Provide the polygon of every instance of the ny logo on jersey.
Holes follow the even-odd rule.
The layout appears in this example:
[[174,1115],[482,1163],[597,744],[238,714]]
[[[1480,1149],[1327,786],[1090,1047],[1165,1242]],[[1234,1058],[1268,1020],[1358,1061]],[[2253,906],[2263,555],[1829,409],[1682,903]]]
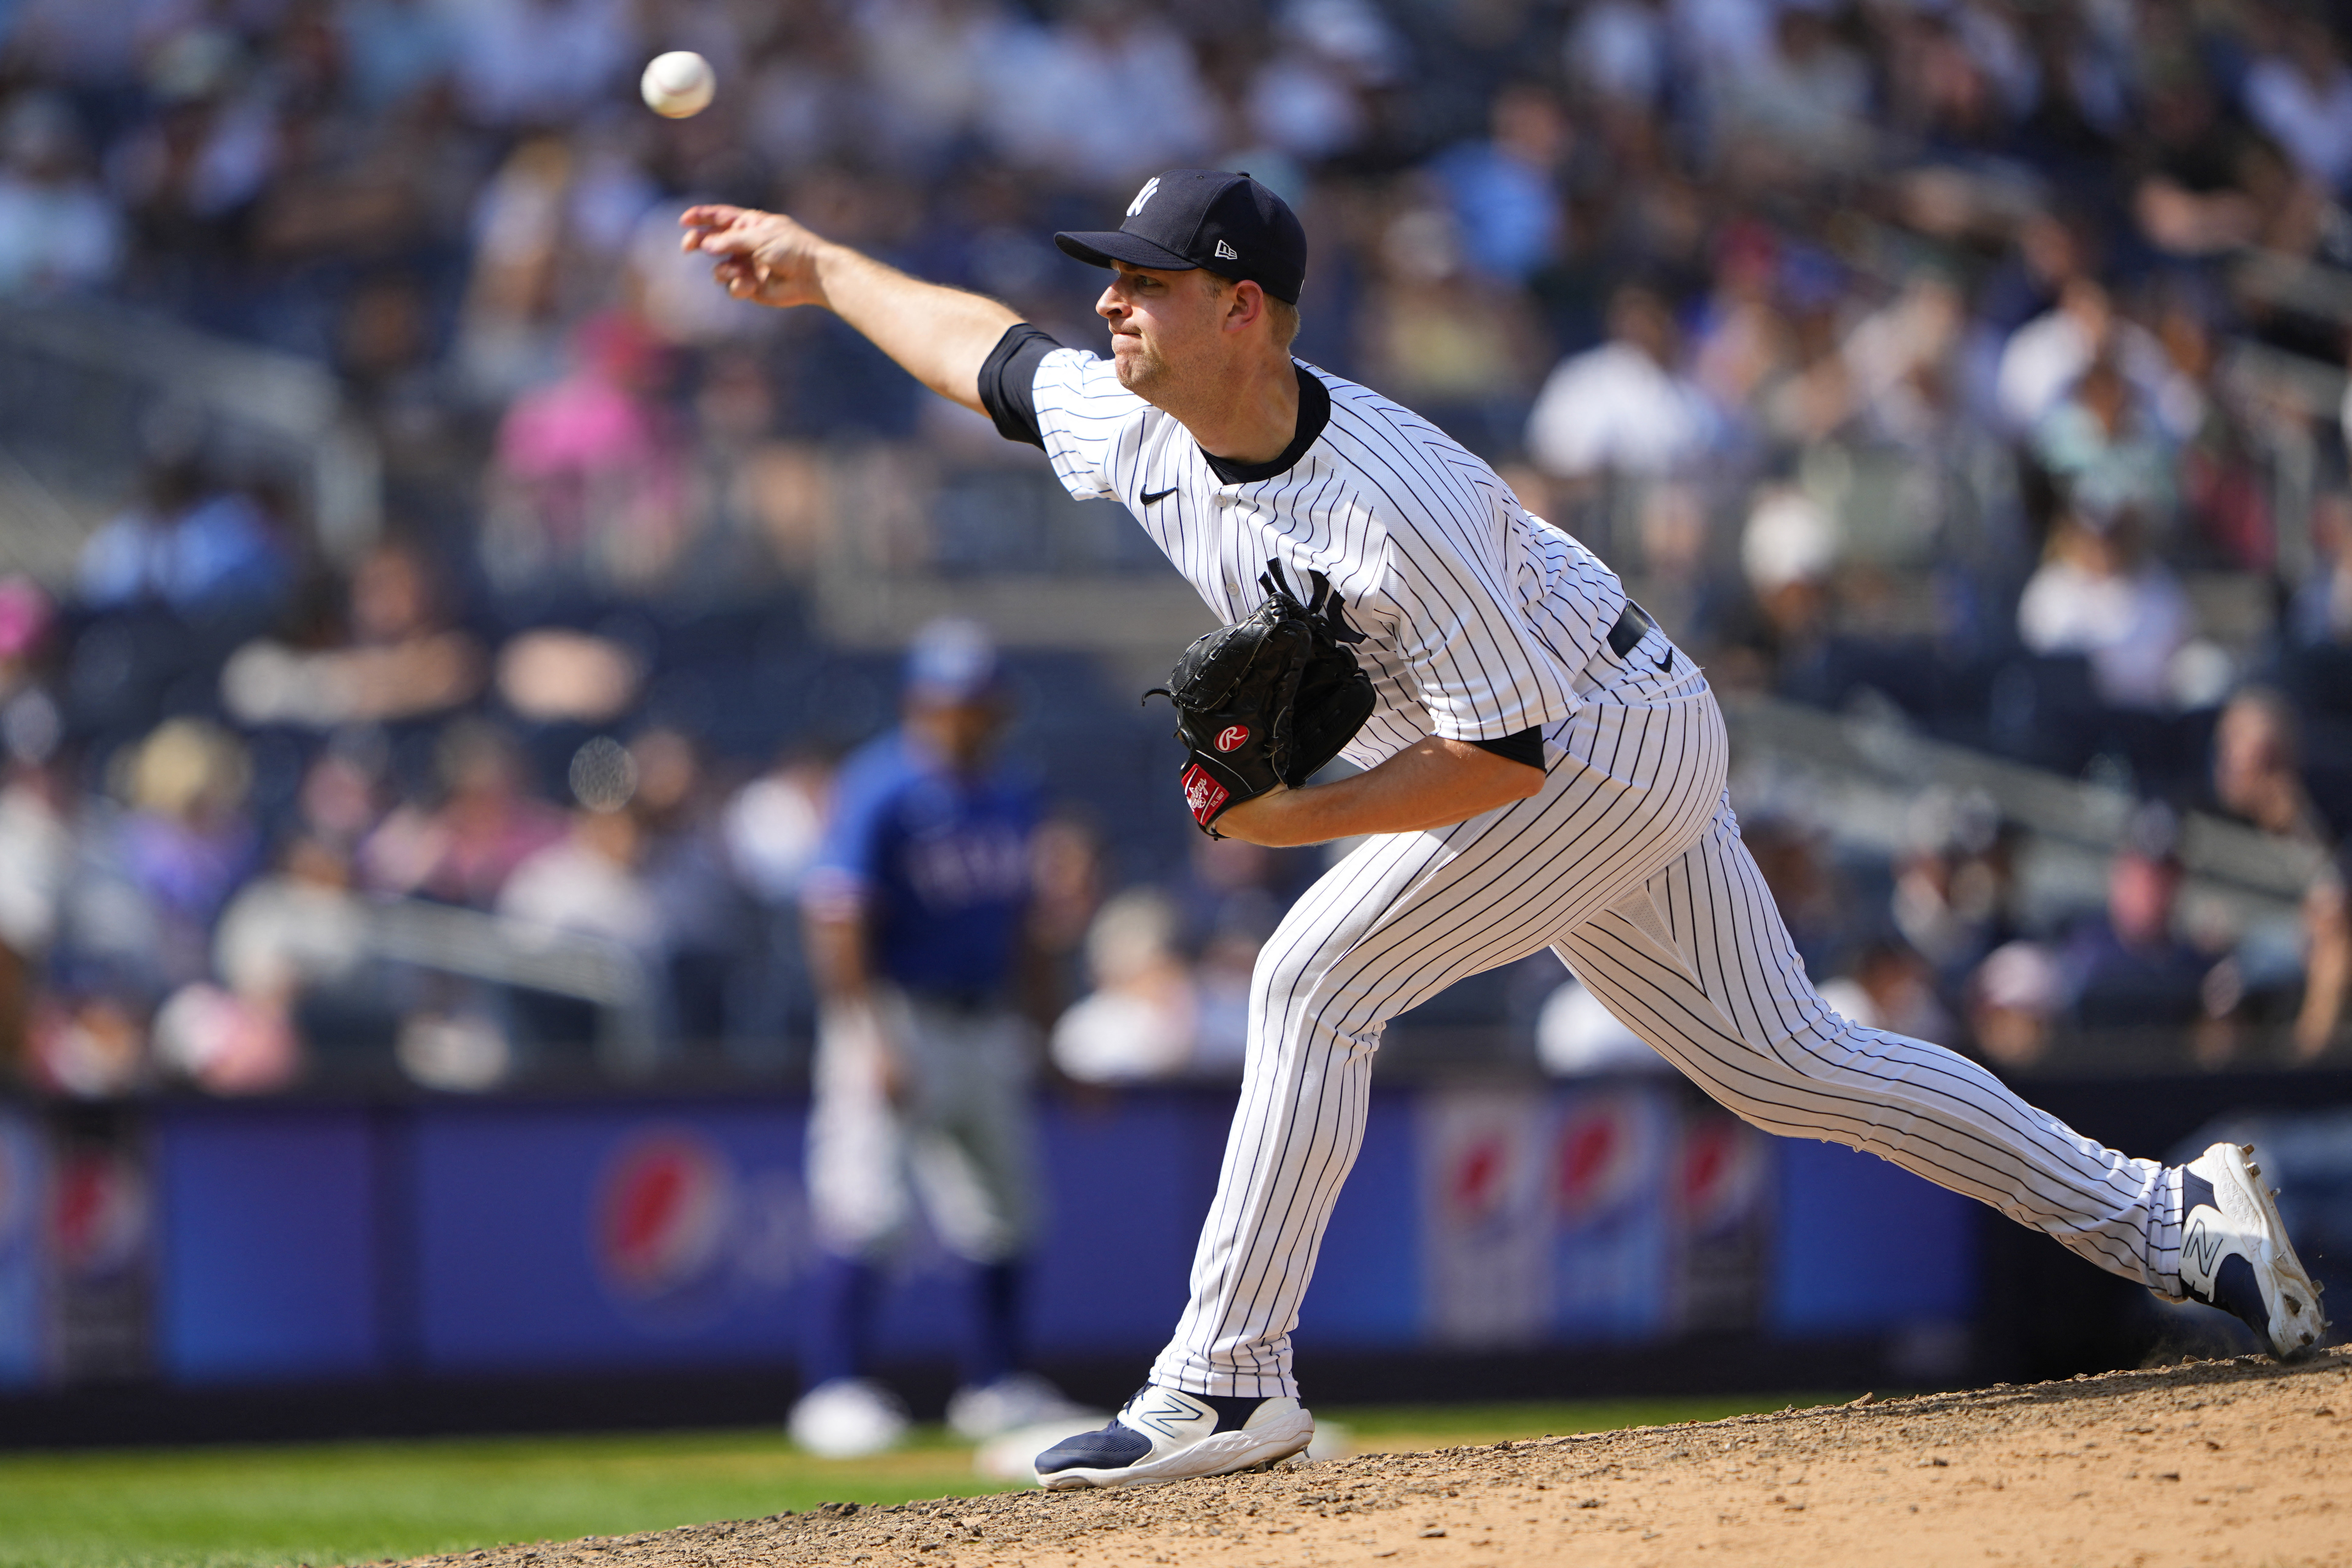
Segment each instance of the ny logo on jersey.
[[1238,252],[1225,241],[1221,239],[1216,242],[1213,254],[1216,258],[1223,259],[1239,260]]
[[1126,216],[1130,218],[1139,216],[1150,200],[1156,195],[1160,184],[1160,177],[1155,175],[1149,180],[1137,195],[1126,211]]

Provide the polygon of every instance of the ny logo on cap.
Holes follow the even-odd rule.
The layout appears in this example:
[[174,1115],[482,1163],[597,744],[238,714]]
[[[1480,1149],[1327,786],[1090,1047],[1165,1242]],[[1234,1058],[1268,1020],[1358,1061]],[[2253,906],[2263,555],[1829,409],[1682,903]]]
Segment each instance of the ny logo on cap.
[[1213,254],[1217,258],[1235,260],[1239,259],[1238,253],[1225,241],[1221,239],[1216,242]]
[[1152,176],[1140,190],[1127,209],[1125,216],[1130,218],[1139,215],[1160,188],[1160,181],[1158,176]]

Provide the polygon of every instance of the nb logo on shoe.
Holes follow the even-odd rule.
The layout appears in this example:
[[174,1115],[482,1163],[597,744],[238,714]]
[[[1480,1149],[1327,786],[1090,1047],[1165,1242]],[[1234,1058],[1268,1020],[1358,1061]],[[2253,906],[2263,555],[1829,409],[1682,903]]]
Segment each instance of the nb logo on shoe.
[[1165,1437],[1173,1438],[1179,1436],[1178,1426],[1199,1418],[1201,1412],[1188,1402],[1167,1391],[1154,1391],[1151,1403],[1130,1412],[1127,1418],[1130,1424]]
[[2202,1218],[2196,1218],[2182,1241],[2182,1272],[2184,1277],[2210,1287],[2221,1261],[2223,1249],[2223,1238],[2210,1229]]
[[1230,752],[1245,742],[1249,734],[1247,728],[1239,724],[1226,728],[1216,736],[1214,743],[1219,752]]
[[1213,254],[1217,258],[1234,260],[1239,259],[1238,253],[1224,240],[1219,239],[1215,245]]
[[1160,188],[1160,181],[1158,176],[1153,176],[1143,186],[1127,209],[1125,216],[1130,218],[1139,215]]

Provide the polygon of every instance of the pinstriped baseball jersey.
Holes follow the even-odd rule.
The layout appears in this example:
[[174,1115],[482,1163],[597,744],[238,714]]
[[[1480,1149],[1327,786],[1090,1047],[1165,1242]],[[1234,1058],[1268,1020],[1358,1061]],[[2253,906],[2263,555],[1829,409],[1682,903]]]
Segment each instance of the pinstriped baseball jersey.
[[1209,458],[1180,422],[1121,387],[1113,363],[1058,345],[1035,329],[1013,328],[982,375],[982,393],[1002,430],[1042,446],[1072,496],[1123,502],[1222,621],[1245,616],[1264,596],[1256,582],[1269,558],[1281,560],[1296,583],[1320,570],[1345,598],[1349,621],[1368,635],[1356,656],[1373,681],[1379,706],[1344,754],[1358,766],[1373,765],[1431,734],[1467,742],[1497,741],[1528,729],[1554,730],[1583,705],[1573,682],[1627,606],[1616,574],[1569,534],[1528,512],[1492,469],[1418,416],[1363,387],[1301,363],[1299,437],[1273,463],[1243,466]]
[[1538,794],[1440,829],[1371,836],[1304,894],[1260,953],[1253,981],[1249,1049],[1241,1099],[1177,1331],[1152,1367],[1152,1383],[1206,1396],[1296,1395],[1290,1338],[1332,1207],[1363,1139],[1371,1060],[1386,1021],[1460,978],[1549,947],[1639,1036],[1736,1113],[1773,1132],[1846,1142],[1997,1207],[2114,1272],[2170,1292],[2178,1285],[2178,1173],[2084,1140],[1950,1051],[1843,1019],[1815,994],[1729,809],[1724,724],[1706,679],[1627,599],[1614,574],[1567,535],[1527,513],[1489,469],[1419,417],[1362,388],[1300,364],[1297,437],[1274,462],[1245,467],[1209,458],[1181,425],[1119,387],[1113,365],[1015,326],[982,367],[981,395],[1003,434],[1042,446],[1072,495],[1123,501],[1223,619],[1254,609],[1264,561],[1323,572],[1347,597],[1381,705],[1347,755],[1370,766],[1431,733],[1491,745],[1539,727],[1554,748]]

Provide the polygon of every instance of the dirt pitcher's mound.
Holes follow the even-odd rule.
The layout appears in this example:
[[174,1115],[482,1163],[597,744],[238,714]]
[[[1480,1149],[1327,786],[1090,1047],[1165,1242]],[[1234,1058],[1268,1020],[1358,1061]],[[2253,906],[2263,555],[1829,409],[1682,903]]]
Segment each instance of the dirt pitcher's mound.
[[1393,1568],[1490,1563],[1659,1564],[1713,1562],[1912,1568],[1966,1563],[2278,1568],[2352,1563],[2352,1351],[2332,1351],[2294,1368],[2242,1360],[1666,1427],[1284,1467],[1265,1473],[1109,1492],[1018,1493],[873,1509],[831,1503],[804,1514],[430,1561],[454,1567],[751,1568],[752,1564],[1353,1564]]

